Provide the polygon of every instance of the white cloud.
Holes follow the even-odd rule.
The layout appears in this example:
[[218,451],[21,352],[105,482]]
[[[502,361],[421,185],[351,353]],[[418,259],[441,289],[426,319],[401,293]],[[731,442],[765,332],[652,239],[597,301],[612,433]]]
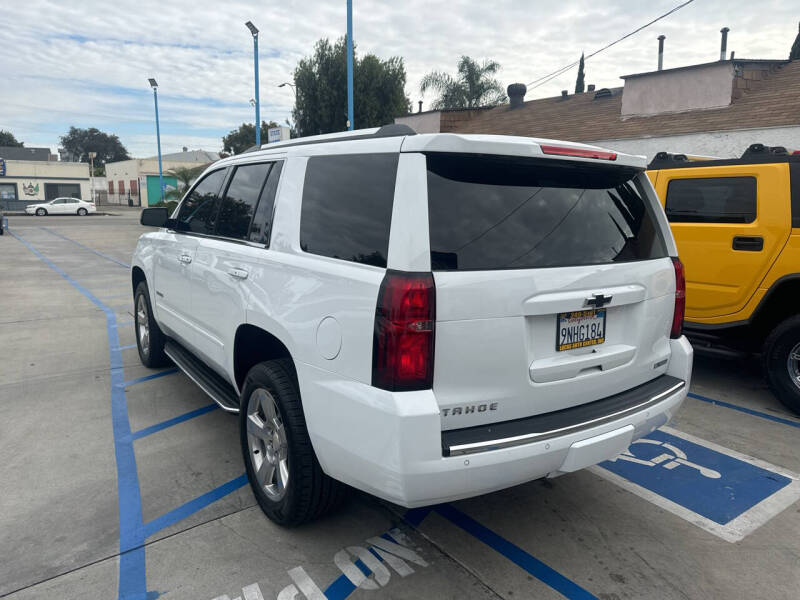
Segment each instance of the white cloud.
[[[298,60],[311,52],[319,37],[337,38],[345,31],[345,0],[265,2],[240,0],[223,3],[193,0],[86,1],[75,3],[32,0],[10,2],[3,8],[4,26],[0,31],[0,45],[4,48],[1,128],[9,128],[29,144],[55,146],[69,125],[94,126],[118,134],[135,156],[155,154],[152,96],[146,78],[158,78],[163,151],[175,151],[184,145],[219,150],[221,135],[244,121],[252,121],[252,40],[243,22],[251,19],[260,29],[260,65],[262,118],[284,122],[294,101],[291,89],[276,86],[289,79]],[[679,0],[623,0],[554,2],[514,0],[386,1],[354,0],[354,35],[360,53],[372,52],[382,57],[403,56],[408,74],[407,93],[416,107],[419,80],[432,69],[452,71],[460,54],[497,60],[502,64],[501,83],[528,83],[597,49],[679,4]],[[656,63],[657,35],[666,34],[665,67],[717,60],[719,51],[719,28],[730,26],[729,48],[742,58],[785,58],[797,30],[795,6],[780,0],[700,0],[587,62],[587,82],[602,87],[621,86],[620,75],[652,70]],[[529,92],[527,98],[557,95],[561,89],[574,88],[574,69]]]

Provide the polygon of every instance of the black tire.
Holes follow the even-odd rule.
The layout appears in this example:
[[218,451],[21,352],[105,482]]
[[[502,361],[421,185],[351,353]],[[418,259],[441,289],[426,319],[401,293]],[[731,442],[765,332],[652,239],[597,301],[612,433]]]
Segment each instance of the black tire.
[[[326,475],[322,470],[317,459],[308,434],[293,364],[288,358],[258,363],[248,373],[243,384],[240,405],[240,433],[241,445],[248,478],[253,492],[259,505],[268,518],[280,525],[290,527],[299,525],[317,518],[339,506],[345,495],[346,486]],[[249,401],[261,390],[268,391],[275,403],[285,432],[288,479],[283,497],[276,500],[268,496],[264,488],[257,480],[247,429]]]
[[87,209],[86,209],[82,207],[77,210],[77,215],[80,216],[86,216],[88,213]]
[[790,353],[800,353],[800,314],[789,318],[778,324],[769,335],[765,341],[762,353],[762,364],[765,377],[770,388],[775,395],[784,405],[795,413],[800,414],[800,383],[793,380],[800,372],[800,360],[796,361],[790,360]]
[[[154,318],[147,284],[143,281],[138,284],[134,296],[134,318],[137,347],[142,364],[150,368],[162,367],[170,364],[170,359],[164,352],[166,337],[160,329]],[[148,328],[147,347],[143,347],[143,338],[141,334],[140,314],[140,298],[147,313],[143,316]]]
[[35,211],[36,216],[45,216],[48,214],[46,209],[42,208],[40,208]]

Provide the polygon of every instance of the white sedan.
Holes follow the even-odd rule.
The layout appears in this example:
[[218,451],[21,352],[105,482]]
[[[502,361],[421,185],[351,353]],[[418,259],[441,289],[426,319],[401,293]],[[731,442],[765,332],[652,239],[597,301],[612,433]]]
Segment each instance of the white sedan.
[[85,201],[75,198],[69,198],[64,197],[57,198],[45,203],[35,204],[28,205],[25,209],[26,214],[41,216],[57,214],[76,214],[80,216],[85,216],[96,211],[96,207],[94,203]]

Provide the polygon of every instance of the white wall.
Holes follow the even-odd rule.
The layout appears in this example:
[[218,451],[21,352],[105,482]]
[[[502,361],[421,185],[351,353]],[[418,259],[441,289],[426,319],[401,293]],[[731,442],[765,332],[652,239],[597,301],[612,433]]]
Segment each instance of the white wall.
[[440,111],[428,111],[428,112],[413,114],[395,118],[395,124],[406,124],[417,133],[421,134],[426,133],[439,133],[441,124],[441,115]]
[[621,113],[623,118],[629,116],[641,116],[729,106],[732,100],[734,72],[733,64],[729,61],[683,69],[659,71],[638,76],[625,78],[625,82]]
[[632,139],[610,139],[593,141],[589,143],[627,153],[647,156],[651,160],[658,151],[713,156],[723,158],[738,158],[752,143],[762,143],[769,146],[784,146],[790,149],[800,149],[800,124],[799,126],[710,132],[681,135]]

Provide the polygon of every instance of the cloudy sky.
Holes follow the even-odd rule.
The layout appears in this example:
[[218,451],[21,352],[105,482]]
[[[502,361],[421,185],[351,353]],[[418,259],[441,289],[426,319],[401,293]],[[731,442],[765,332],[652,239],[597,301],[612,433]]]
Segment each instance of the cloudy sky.
[[[251,19],[260,29],[261,118],[282,122],[290,115],[293,99],[291,89],[276,86],[290,80],[295,65],[321,37],[336,38],[345,32],[346,0],[295,1],[211,0],[83,0],[79,2],[36,0],[4,0],[2,10],[3,26],[0,30],[0,129],[9,129],[29,146],[56,146],[70,125],[99,128],[117,134],[135,157],[156,154],[152,96],[146,78],[158,79],[163,152],[179,151],[182,146],[220,151],[222,135],[242,122],[252,122],[252,40],[243,23]],[[360,53],[404,57],[408,78],[406,90],[415,107],[420,98],[418,80],[432,69],[453,71],[460,54],[501,62],[500,83],[531,82],[599,48],[680,4],[683,0],[565,0],[557,3],[552,0],[354,0],[354,36]],[[728,48],[743,58],[785,58],[798,29],[800,7],[795,0],[698,0],[587,62],[587,82],[606,88],[622,84],[618,76],[655,69],[658,34],[666,34],[665,69],[718,59],[720,27],[731,27]],[[549,96],[574,87],[575,69],[529,92],[527,99]]]

